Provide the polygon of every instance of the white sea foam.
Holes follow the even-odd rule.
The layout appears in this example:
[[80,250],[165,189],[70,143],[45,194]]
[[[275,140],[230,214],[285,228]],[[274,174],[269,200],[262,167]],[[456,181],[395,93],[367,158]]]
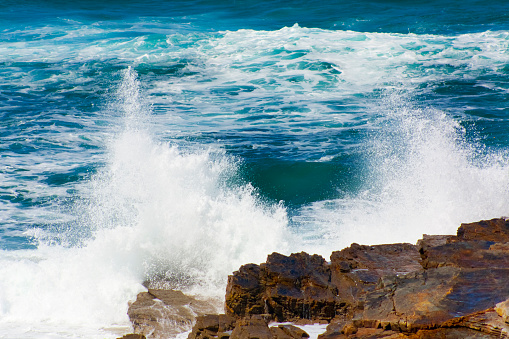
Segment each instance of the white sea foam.
[[463,127],[439,110],[415,107],[408,95],[397,92],[387,96],[380,108],[384,117],[379,129],[371,134],[373,138],[369,145],[369,176],[366,181],[364,190],[357,194],[341,199],[315,202],[302,208],[301,213],[295,220],[305,225],[313,225],[313,235],[308,237],[305,246],[309,251],[328,255],[330,251],[342,249],[354,242],[364,244],[375,244],[401,242],[415,243],[424,234],[454,234],[461,223],[506,216],[509,212],[509,155],[505,152],[490,152],[478,145],[466,142]]
[[[53,245],[51,233],[41,231],[39,248],[33,251],[3,252],[0,259],[0,336],[16,336],[20,338],[59,338],[74,337],[93,338],[116,337],[108,328],[128,329],[127,302],[135,298],[145,280],[162,279],[171,287],[179,288],[188,292],[214,297],[223,296],[227,275],[246,262],[262,262],[271,251],[285,249],[282,239],[287,220],[285,209],[279,205],[267,206],[260,203],[252,187],[227,183],[235,174],[235,162],[220,152],[210,151],[181,152],[177,146],[157,142],[144,127],[144,109],[138,96],[139,90],[135,73],[130,69],[125,74],[119,93],[118,108],[123,111],[125,124],[117,136],[111,140],[107,165],[93,178],[83,192],[83,201],[76,206],[79,220],[63,233],[54,235],[62,245]],[[38,231],[32,231],[32,236],[38,236]]]

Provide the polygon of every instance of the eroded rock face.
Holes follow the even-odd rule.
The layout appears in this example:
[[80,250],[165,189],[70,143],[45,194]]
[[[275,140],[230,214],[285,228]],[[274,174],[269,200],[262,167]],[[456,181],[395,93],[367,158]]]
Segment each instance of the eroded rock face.
[[495,310],[498,315],[507,323],[509,323],[509,299],[508,299],[505,301],[501,302],[496,305]]
[[[509,296],[509,248],[507,241],[509,234],[508,222],[504,219],[495,219],[476,223],[464,224],[459,228],[456,236],[425,236],[418,243],[423,270],[401,275],[382,274],[377,286],[358,298],[357,310],[351,321],[333,321],[322,338],[363,338],[361,329],[369,328],[376,329],[380,332],[370,337],[380,338],[394,331],[409,338],[509,338],[509,328],[505,322],[507,306],[506,301]],[[348,329],[348,325],[359,330],[354,333]]]
[[269,314],[277,321],[287,321],[297,319],[332,319],[335,315],[336,310],[346,306],[337,296],[337,292],[330,283],[331,275],[330,268],[323,257],[302,252],[286,256],[276,253],[269,255],[266,263],[259,265],[250,264],[243,266],[229,278],[226,294],[226,306],[227,314],[238,317],[260,314]]
[[349,247],[331,254],[331,280],[332,288],[336,290],[338,297],[346,303],[356,305],[361,298],[368,292],[374,289],[382,276],[389,276],[411,272],[422,271],[423,269],[420,263],[420,256],[417,247],[413,245],[404,243],[396,244],[368,246],[359,245],[354,243]]
[[368,327],[363,324],[372,324],[378,322],[385,327],[402,332],[415,332],[420,329],[425,329],[438,327],[449,321],[453,320],[490,309],[497,303],[506,299],[509,294],[509,270],[501,269],[469,269],[453,267],[442,267],[419,273],[409,274],[396,278],[370,293],[365,298],[364,307],[355,320],[359,326]]
[[143,292],[138,295],[136,301],[129,306],[128,315],[133,326],[134,333],[143,335],[149,338],[167,338],[191,329],[195,321],[196,316],[200,315],[216,313],[216,308],[210,302],[198,300],[179,291],[158,289],[149,289],[148,292]]
[[[333,253],[329,264],[323,257],[302,252],[287,256],[275,253],[268,256],[266,263],[244,265],[229,277],[225,302],[227,314],[199,317],[189,339],[204,338],[305,338],[308,334],[290,326],[267,327],[267,321],[297,321],[306,319],[312,322],[326,321],[331,323],[320,339],[347,338],[500,338],[509,338],[509,222],[505,219],[493,219],[476,223],[462,224],[456,235],[424,235],[417,245],[399,244],[368,246],[353,244],[347,248]],[[147,311],[134,318],[133,324],[147,323],[154,328],[159,325],[151,323],[163,315],[154,304],[186,304],[185,297],[174,295],[167,302],[163,292],[149,290],[148,294],[139,294],[140,305],[146,305]],[[172,309],[174,319],[186,319],[185,310],[180,313]],[[155,332],[138,331],[150,338]]]
[[477,222],[471,223],[465,223],[460,226],[457,232],[457,236],[461,241],[478,240],[490,241],[494,242],[505,243],[509,242],[509,219],[505,218],[496,218],[498,219],[485,220]]
[[302,339],[309,338],[309,335],[304,331],[296,326],[283,324],[276,326],[269,327],[267,318],[260,315],[250,316],[236,320],[235,318],[225,315],[213,316],[215,317],[206,316],[198,318],[192,332],[189,334],[188,339],[203,339],[207,338],[232,339],[249,339],[253,338],[264,339]]
[[191,332],[187,338],[194,339],[203,339],[215,337],[220,338],[229,338],[232,330],[235,328],[236,321],[237,319],[233,317],[223,314],[218,315],[209,315],[199,316],[196,320],[196,322]]
[[126,335],[125,335],[122,337],[117,339],[145,339],[147,338],[143,335],[139,334],[128,334]]
[[241,317],[256,314],[268,314],[277,321],[289,321],[298,319],[325,320],[329,321],[337,315],[351,313],[361,295],[375,288],[381,276],[388,274],[404,273],[422,270],[419,253],[416,246],[409,244],[400,244],[369,246],[354,244],[349,248],[332,253],[330,265],[323,257],[302,252],[285,256],[275,252],[268,256],[266,263],[260,265],[250,264],[243,266],[229,278],[226,294],[226,312],[232,316]]

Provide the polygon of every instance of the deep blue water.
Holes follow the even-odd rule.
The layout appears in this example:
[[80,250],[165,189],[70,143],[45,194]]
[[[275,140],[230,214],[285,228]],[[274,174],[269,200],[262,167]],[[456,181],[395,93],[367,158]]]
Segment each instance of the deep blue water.
[[[56,335],[57,328],[89,338],[109,336],[98,330],[127,323],[124,308],[142,287],[141,283],[156,276],[179,282],[176,287],[208,295],[221,295],[227,274],[245,262],[260,262],[272,251],[288,252],[305,250],[325,255],[352,243],[414,242],[423,234],[454,233],[460,223],[507,215],[509,200],[509,117],[507,108],[509,85],[509,4],[498,1],[233,1],[0,1],[0,277],[0,337],[37,338]],[[111,292],[108,302],[88,295],[100,286]],[[68,295],[59,296],[61,306],[57,312],[50,301],[63,289]],[[80,312],[76,311],[76,300],[81,298]]]

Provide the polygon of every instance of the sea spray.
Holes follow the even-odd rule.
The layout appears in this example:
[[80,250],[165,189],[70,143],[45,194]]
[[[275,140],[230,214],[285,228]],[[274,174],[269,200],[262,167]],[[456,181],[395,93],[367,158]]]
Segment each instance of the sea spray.
[[148,128],[148,111],[142,101],[136,73],[130,68],[124,74],[115,105],[123,117],[123,126],[107,145],[107,163],[83,186],[81,201],[74,206],[76,220],[68,227],[57,228],[53,238],[47,231],[31,231],[32,236],[41,235],[37,249],[6,254],[1,256],[0,326],[21,337],[38,338],[59,328],[64,332],[87,338],[116,337],[110,330],[116,327],[121,332],[129,329],[127,314],[128,301],[135,299],[137,293],[144,290],[143,283],[149,281],[203,296],[216,297],[224,295],[227,275],[244,263],[264,261],[268,253],[285,250],[283,238],[287,221],[285,208],[279,204],[268,206],[260,202],[253,187],[248,184],[234,184],[229,180],[236,170],[236,161],[217,150],[181,150],[178,146],[156,141]]
[[125,127],[110,145],[110,162],[92,181],[93,188],[88,211],[90,222],[102,230],[120,227],[129,227],[134,234],[132,238],[119,240],[118,245],[128,246],[143,264],[137,267],[142,271],[144,279],[163,278],[175,287],[223,295],[227,275],[244,263],[252,261],[263,261],[268,254],[275,250],[285,250],[282,236],[287,222],[285,209],[280,205],[266,206],[260,202],[253,187],[249,185],[234,184],[230,179],[236,175],[236,161],[220,150],[182,150],[176,145],[157,142],[144,126],[147,109],[140,105],[138,83],[133,69],[127,69],[118,93],[120,108],[127,120]]
[[412,92],[394,90],[384,96],[378,109],[380,115],[366,141],[368,169],[366,173],[365,188],[342,199],[319,201],[303,207],[297,221],[301,221],[304,230],[313,225],[313,240],[308,239],[304,245],[309,251],[327,255],[330,251],[342,249],[354,242],[364,244],[375,244],[401,242],[415,243],[424,234],[454,234],[461,223],[503,216],[509,214],[509,155],[503,151],[490,151],[479,144],[467,143],[465,129],[455,120],[442,111],[429,107],[418,107],[412,100]]

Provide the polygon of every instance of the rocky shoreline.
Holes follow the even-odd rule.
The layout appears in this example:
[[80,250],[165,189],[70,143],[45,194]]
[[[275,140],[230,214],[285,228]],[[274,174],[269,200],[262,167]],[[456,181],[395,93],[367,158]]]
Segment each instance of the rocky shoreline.
[[193,328],[187,339],[218,338],[222,339],[253,338],[308,338],[308,334],[296,326],[285,324],[269,326],[272,322],[301,324],[328,323],[326,332],[319,339],[351,338],[509,338],[509,219],[499,218],[460,225],[456,235],[426,235],[415,245],[405,243],[369,246],[356,244],[332,254],[329,262],[319,255],[311,255],[304,252],[287,256],[277,253],[270,254],[264,264],[246,264],[229,276],[225,299],[225,315],[209,314],[212,308],[205,303],[176,291],[152,290],[140,294],[135,302],[130,305],[129,314],[135,333],[123,338],[170,338],[176,335],[175,329]]

